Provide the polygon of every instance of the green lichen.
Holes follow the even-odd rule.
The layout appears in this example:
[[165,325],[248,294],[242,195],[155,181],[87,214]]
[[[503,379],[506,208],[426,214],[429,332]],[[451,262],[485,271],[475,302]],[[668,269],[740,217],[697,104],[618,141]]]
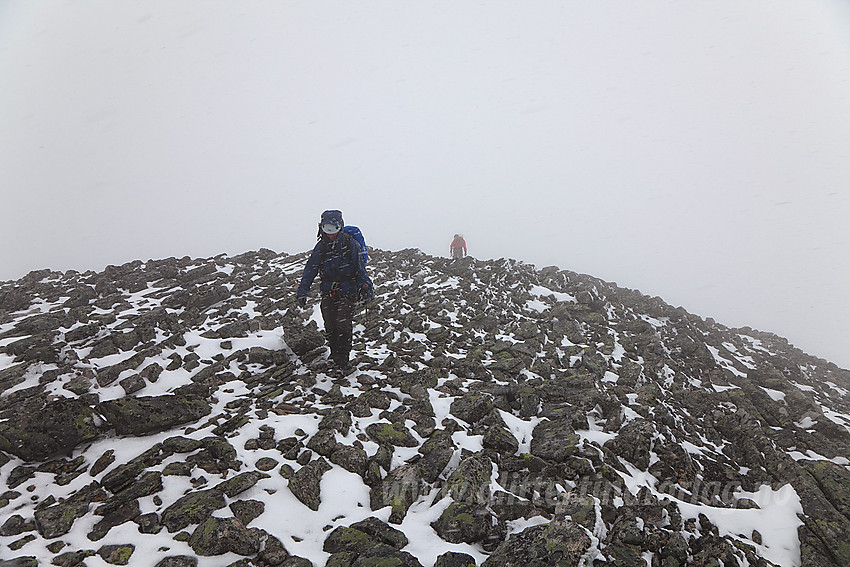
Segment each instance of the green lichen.
[[394,557],[374,557],[366,558],[362,557],[358,559],[357,563],[359,567],[398,567],[404,564],[401,558]]

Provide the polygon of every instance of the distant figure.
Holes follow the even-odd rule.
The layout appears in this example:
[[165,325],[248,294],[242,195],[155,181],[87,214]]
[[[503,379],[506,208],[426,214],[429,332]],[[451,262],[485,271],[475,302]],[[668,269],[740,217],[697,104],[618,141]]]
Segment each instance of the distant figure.
[[465,241],[461,234],[455,234],[450,246],[450,251],[452,259],[459,259],[465,257],[467,254],[467,249]]
[[366,271],[365,258],[357,239],[343,230],[344,225],[341,211],[329,210],[323,212],[319,223],[318,240],[305,266],[300,284],[296,295],[299,305],[306,306],[307,297],[314,278],[320,273],[321,311],[325,326],[325,334],[331,350],[331,359],[339,369],[344,369],[349,365],[355,304],[358,299],[372,299],[373,285]]

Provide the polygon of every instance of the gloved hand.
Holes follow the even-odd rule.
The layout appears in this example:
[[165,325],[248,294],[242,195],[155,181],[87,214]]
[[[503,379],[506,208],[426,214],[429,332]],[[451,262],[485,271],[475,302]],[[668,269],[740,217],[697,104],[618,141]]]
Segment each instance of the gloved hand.
[[362,302],[366,302],[370,301],[373,297],[373,291],[368,284],[363,284],[360,289],[358,293],[358,299]]
[[306,296],[299,296],[301,297],[297,297],[297,301],[298,305],[302,308],[306,308],[307,300]]

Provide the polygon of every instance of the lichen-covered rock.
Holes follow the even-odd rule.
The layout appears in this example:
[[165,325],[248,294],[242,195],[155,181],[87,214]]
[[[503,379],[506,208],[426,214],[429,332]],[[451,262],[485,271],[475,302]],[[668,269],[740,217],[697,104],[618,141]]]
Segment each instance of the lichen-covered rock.
[[322,475],[332,468],[325,460],[320,458],[309,463],[294,473],[294,474],[289,480],[288,486],[290,490],[301,502],[314,511],[318,510],[321,503],[321,497],[320,484]]
[[492,398],[486,394],[472,392],[468,392],[451,403],[450,410],[453,415],[465,421],[470,424],[475,424],[486,416],[492,411],[494,406]]
[[482,567],[511,567],[521,565],[553,565],[559,567],[578,567],[583,556],[592,543],[584,529],[568,520],[556,520],[549,523],[528,528],[517,534],[513,534],[509,539],[498,546],[482,565]]
[[415,447],[420,444],[405,427],[400,423],[392,423],[380,422],[369,425],[366,429],[366,433],[379,444],[385,444],[403,447]]
[[242,524],[246,526],[250,524],[253,520],[262,515],[265,510],[265,503],[261,501],[251,499],[253,500],[241,500],[231,503],[229,506],[235,517],[239,519]]
[[476,563],[474,558],[468,554],[456,552],[447,552],[437,557],[434,567],[475,567]]
[[485,506],[478,504],[473,504],[462,502],[453,502],[446,508],[438,519],[430,524],[441,538],[451,543],[474,543],[479,542],[486,538],[490,532],[494,522],[492,516]]
[[141,397],[126,397],[101,403],[99,408],[109,423],[119,435],[142,435],[167,430],[177,425],[193,422],[210,413],[211,409],[208,403],[202,399],[191,397],[169,395],[165,396]]
[[163,511],[161,518],[162,523],[170,533],[176,532],[192,524],[197,524],[207,519],[214,511],[225,507],[226,503],[223,492],[216,489],[209,489],[189,493],[177,500]]
[[37,558],[32,556],[23,556],[14,559],[0,560],[0,567],[39,567],[39,563]]
[[544,420],[533,429],[531,445],[531,454],[547,461],[564,462],[576,452],[580,439],[567,420]]
[[101,432],[97,425],[97,418],[94,409],[80,399],[62,398],[45,403],[37,398],[31,398],[0,413],[0,449],[27,461],[41,461],[58,454],[68,454],[80,444],[95,439]]
[[370,506],[373,511],[387,506],[391,506],[391,514],[389,519],[391,523],[400,524],[412,504],[424,493],[424,489],[421,469],[415,464],[409,463],[391,470],[383,480],[370,490]]
[[262,549],[257,558],[266,565],[275,566],[281,565],[289,558],[289,554],[282,542],[276,537],[272,535],[268,535],[262,543]]
[[135,546],[132,544],[122,544],[120,545],[109,545],[103,546],[97,550],[97,554],[106,562],[113,565],[127,565],[135,550]]
[[5,522],[0,527],[0,535],[5,537],[19,535],[22,533],[35,529],[35,524],[31,521],[26,521],[20,514],[13,514],[7,518]]
[[90,504],[95,500],[103,498],[105,494],[101,487],[96,483],[92,483],[74,494],[63,502],[48,507],[37,509],[34,516],[37,528],[42,537],[50,539],[69,533],[75,521],[88,513]]
[[370,517],[362,521],[355,523],[348,527],[339,527],[332,531],[324,541],[323,550],[330,553],[348,552],[358,556],[363,554],[370,550],[380,546],[389,546],[399,550],[408,544],[408,540],[404,533],[390,526],[384,522],[374,517]]
[[325,344],[325,340],[324,335],[319,331],[316,322],[312,321],[307,326],[286,326],[284,332],[284,339],[287,345],[297,356],[303,356],[312,351]]
[[98,553],[94,550],[91,549],[87,550],[75,551],[63,553],[55,557],[51,560],[51,564],[61,567],[75,567],[84,563],[83,562],[86,557],[90,557]]
[[441,499],[449,495],[454,501],[478,504],[483,504],[489,501],[491,494],[490,482],[493,469],[493,464],[485,453],[479,452],[468,456],[462,460],[438,494],[437,499]]
[[331,462],[340,466],[349,471],[362,476],[365,472],[368,464],[368,456],[364,449],[360,447],[338,444],[328,458]]
[[253,487],[260,480],[271,476],[263,472],[251,471],[246,471],[235,476],[215,486],[214,489],[220,491],[230,498],[232,498]]
[[641,470],[646,470],[650,463],[650,453],[655,432],[653,425],[641,418],[628,423],[621,428],[617,437],[606,444],[614,453],[622,457],[633,464]]
[[198,567],[198,558],[195,556],[179,555],[177,556],[172,556],[164,558],[157,563],[155,567]]
[[214,556],[230,552],[245,556],[253,555],[259,552],[261,543],[259,534],[256,530],[248,529],[236,518],[223,518],[209,517],[195,529],[188,543],[195,553],[201,556]]

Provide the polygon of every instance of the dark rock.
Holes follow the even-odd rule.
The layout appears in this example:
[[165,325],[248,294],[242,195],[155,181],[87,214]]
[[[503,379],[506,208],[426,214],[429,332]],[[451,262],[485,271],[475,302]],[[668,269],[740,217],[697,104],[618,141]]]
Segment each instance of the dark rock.
[[164,558],[157,563],[155,567],[198,567],[198,558],[195,556],[190,556],[182,555],[180,556],[172,556]]
[[97,483],[92,483],[74,494],[63,502],[44,508],[37,509],[34,515],[37,528],[42,537],[50,539],[63,535],[69,532],[75,520],[84,516],[88,513],[90,504],[97,499],[101,499],[105,496],[104,492]]
[[368,464],[368,456],[365,450],[359,447],[338,444],[329,456],[329,460],[333,463],[338,465],[349,471],[362,476],[365,472]]
[[[112,528],[134,519],[141,514],[140,507],[137,500],[126,500],[117,504],[112,502],[107,506],[107,510],[100,510],[105,507],[103,506],[95,512],[104,516],[102,520],[95,524],[92,529],[87,535],[88,539],[92,541],[97,541],[103,538]],[[160,475],[158,472],[153,474]]]
[[438,494],[437,500],[450,496],[454,501],[475,504],[484,504],[490,500],[490,485],[493,466],[486,454],[480,452],[468,456],[462,460]]
[[258,533],[253,530],[246,529],[242,523],[236,518],[223,518],[209,517],[195,529],[188,543],[195,553],[201,556],[210,556],[219,555],[230,552],[245,556],[254,555],[260,551],[260,538]]
[[135,546],[131,544],[126,544],[124,545],[106,545],[97,550],[97,554],[106,562],[113,565],[127,565],[132,555],[135,550]]
[[276,537],[269,535],[264,542],[262,550],[258,557],[265,565],[270,565],[274,566],[281,565],[289,558],[289,554],[280,540]]
[[284,330],[284,339],[287,345],[295,354],[301,357],[325,344],[325,338],[314,321],[305,326],[287,326]]
[[634,420],[621,428],[617,437],[605,445],[615,453],[633,464],[641,470],[645,470],[649,467],[650,455],[655,429],[651,424],[643,420]]
[[410,553],[398,550],[390,546],[379,546],[366,551],[353,562],[352,567],[376,567],[386,565],[390,565],[394,567],[422,567],[421,563]]
[[485,394],[469,392],[465,394],[451,403],[450,411],[455,416],[465,421],[470,424],[475,424],[486,416],[492,411],[494,406],[492,398]]
[[390,523],[400,524],[409,508],[425,491],[423,482],[421,469],[415,464],[408,463],[390,471],[383,480],[370,490],[370,506],[373,511],[387,506],[391,507]]
[[90,476],[94,477],[98,475],[111,465],[115,461],[114,450],[112,449],[108,449],[98,458],[92,466],[89,471]]
[[471,556],[467,554],[455,552],[447,552],[437,557],[434,567],[475,567],[476,565],[475,559]]
[[294,473],[294,475],[289,480],[289,489],[299,500],[311,509],[317,511],[321,502],[320,485],[321,478],[324,473],[332,468],[324,459],[319,459],[309,463]]
[[493,524],[493,517],[483,505],[460,502],[453,502],[444,510],[439,519],[430,524],[442,539],[451,543],[475,543],[484,540],[488,535]]
[[500,544],[481,566],[484,567],[505,567],[519,565],[557,565],[561,567],[577,567],[592,542],[582,528],[567,520],[556,520],[547,524],[531,527],[517,534],[513,534],[510,539]]
[[4,421],[0,422],[0,449],[28,461],[39,461],[46,460],[57,454],[69,454],[79,444],[92,440],[100,434],[94,415],[94,410],[84,402],[69,398],[62,398],[43,404],[41,399],[31,399],[0,413]]
[[232,498],[254,486],[259,480],[271,477],[263,472],[249,471],[238,474],[238,475],[219,484],[214,488]]
[[152,512],[152,513],[143,514],[136,517],[132,520],[138,525],[138,529],[140,533],[151,534],[159,533],[162,529],[162,525],[160,523],[158,515]]
[[96,554],[96,550],[84,550],[82,551],[67,552],[53,558],[51,563],[60,567],[75,567],[79,565],[85,565],[84,560],[85,558],[90,557]]
[[18,514],[13,515],[8,517],[4,523],[0,527],[0,535],[5,537],[18,535],[25,532],[36,529],[32,522],[27,522],[23,517]]
[[104,402],[100,406],[100,410],[119,435],[142,435],[166,430],[178,425],[192,422],[210,413],[211,409],[208,403],[201,399],[176,396],[155,396],[136,398],[127,397]]
[[397,423],[378,422],[367,426],[366,433],[379,444],[385,444],[404,447],[416,447],[419,443],[405,427],[403,424]]
[[161,519],[162,523],[167,529],[169,533],[177,532],[192,524],[197,524],[207,519],[213,512],[226,506],[223,492],[215,489],[210,489],[190,493],[178,499],[163,511]]
[[580,439],[567,420],[546,420],[537,425],[532,432],[531,454],[547,461],[564,462],[576,452]]
[[236,518],[246,526],[252,521],[261,515],[265,509],[265,505],[262,501],[254,500],[240,500],[230,504],[230,508]]

